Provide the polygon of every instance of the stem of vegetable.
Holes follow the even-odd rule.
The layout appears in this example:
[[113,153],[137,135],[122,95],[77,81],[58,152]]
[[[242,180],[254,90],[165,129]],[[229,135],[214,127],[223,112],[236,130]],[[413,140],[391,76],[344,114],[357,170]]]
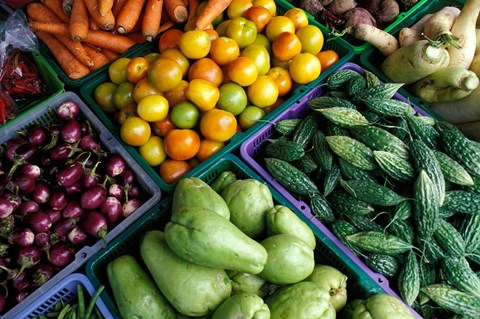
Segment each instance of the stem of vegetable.
[[87,311],[85,315],[85,319],[89,319],[96,302],[96,301],[100,295],[103,291],[105,287],[104,285],[101,285],[97,290],[90,301]]

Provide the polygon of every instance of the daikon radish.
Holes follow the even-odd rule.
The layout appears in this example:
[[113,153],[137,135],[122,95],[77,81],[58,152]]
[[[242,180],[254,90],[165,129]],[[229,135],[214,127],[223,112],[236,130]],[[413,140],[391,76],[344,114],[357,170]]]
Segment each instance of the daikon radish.
[[360,40],[368,42],[379,50],[383,55],[388,56],[399,48],[399,44],[396,38],[390,34],[372,25],[364,24],[357,24],[348,28],[348,33],[352,35],[356,38]]
[[424,35],[430,39],[434,40],[439,41],[443,44],[450,45],[458,47],[457,41],[459,40],[457,36],[453,35],[450,31],[456,19],[460,13],[460,9],[456,7],[451,6],[447,6],[434,13],[430,19],[426,23],[424,27]]
[[438,114],[446,120],[454,124],[457,124],[475,121],[480,121],[480,87],[478,87],[472,91],[470,95],[462,99],[454,101],[437,103],[431,103],[430,107],[434,112]]

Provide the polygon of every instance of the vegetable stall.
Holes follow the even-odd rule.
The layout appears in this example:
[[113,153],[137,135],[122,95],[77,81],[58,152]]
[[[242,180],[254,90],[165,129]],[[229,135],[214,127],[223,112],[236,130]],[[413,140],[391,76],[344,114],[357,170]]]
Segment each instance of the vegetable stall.
[[0,9],[0,318],[273,318],[291,319],[480,318],[480,110],[479,106],[480,0],[433,1],[267,0],[7,0]]

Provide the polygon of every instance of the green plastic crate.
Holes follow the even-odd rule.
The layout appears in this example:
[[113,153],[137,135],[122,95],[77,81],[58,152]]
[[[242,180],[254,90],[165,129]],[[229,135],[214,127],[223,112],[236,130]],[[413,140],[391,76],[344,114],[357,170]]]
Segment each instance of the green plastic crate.
[[[401,24],[416,12],[432,2],[436,2],[437,1],[424,0],[420,0],[413,6],[407,11],[401,12],[392,23],[385,27],[383,30],[389,33],[391,33]],[[355,55],[359,55],[367,49],[372,47],[370,43],[356,39],[353,36],[345,35],[346,41],[353,49]],[[280,0],[287,6],[291,8],[296,6],[285,0]],[[326,34],[331,35],[331,31],[325,25],[321,24],[323,28],[327,30]],[[308,18],[316,21],[316,19],[314,16],[307,12]],[[300,2],[300,0],[296,0],[296,2]]]
[[[342,39],[335,39],[327,36],[324,48],[334,50],[339,54],[340,58],[335,64],[320,75],[319,78],[306,85],[300,85],[290,94],[286,98],[284,102],[252,127],[244,132],[239,132],[234,135],[224,148],[189,172],[186,176],[195,176],[202,167],[207,167],[212,164],[220,158],[234,149],[258,130],[262,126],[271,119],[287,108],[296,103],[306,94],[317,86],[330,74],[352,58],[354,54],[353,49]],[[121,140],[119,133],[120,126],[114,123],[113,116],[104,112],[96,102],[94,98],[94,89],[100,84],[108,80],[108,74],[105,70],[82,87],[80,92],[81,96],[110,130],[114,133],[118,140]],[[170,192],[175,188],[175,183],[167,183],[158,175],[158,168],[152,168],[139,154],[138,149],[123,143],[124,146],[129,152],[142,166],[157,183],[163,192]],[[139,48],[131,57],[136,56],[142,56],[152,52],[157,52],[157,42],[155,41]],[[277,2],[277,12],[285,12],[287,9],[285,5]],[[314,21],[309,22],[316,25],[324,32],[327,32],[326,28]]]
[[39,71],[42,80],[46,85],[47,89],[45,94],[43,97],[29,103],[21,105],[17,110],[16,117],[8,121],[3,125],[0,124],[0,128],[4,128],[9,126],[15,123],[19,119],[29,114],[33,107],[41,103],[47,102],[65,91],[64,84],[59,78],[57,74],[52,67],[40,53],[32,53],[31,56]]
[[[454,0],[452,1],[443,0],[431,1],[424,7],[416,12],[396,26],[390,33],[397,37],[402,28],[412,26],[424,16],[430,13],[436,12],[446,6],[454,6],[462,8],[466,0]],[[373,72],[382,80],[386,82],[391,82],[391,81],[380,68],[381,61],[385,59],[379,51],[375,47],[370,47],[361,54],[360,57],[361,64],[367,69]],[[400,88],[399,92],[413,103],[421,108],[434,118],[438,120],[443,120],[440,116],[429,108],[429,103],[420,98],[412,93],[411,85],[408,85]]]
[[[87,276],[95,287],[99,287],[102,283],[106,287],[101,297],[115,318],[120,318],[107,277],[107,267],[109,262],[124,254],[132,254],[142,264],[138,248],[141,237],[147,230],[156,229],[163,230],[163,227],[170,218],[171,197],[162,201],[157,209],[153,210],[135,223],[124,233],[90,259],[86,267]],[[317,240],[317,247],[315,252],[316,260],[320,263],[328,264],[339,269],[348,277],[347,290],[349,301],[358,298],[365,298],[373,294],[386,292],[374,279],[366,275],[361,268],[354,263],[325,235],[312,223],[313,216],[308,217],[295,209],[295,207],[276,191],[268,185],[276,204],[282,204],[293,210],[313,231]],[[231,153],[219,160],[212,166],[200,173],[198,177],[210,184],[220,173],[228,170],[233,171],[239,179],[253,178],[265,184],[263,179]]]

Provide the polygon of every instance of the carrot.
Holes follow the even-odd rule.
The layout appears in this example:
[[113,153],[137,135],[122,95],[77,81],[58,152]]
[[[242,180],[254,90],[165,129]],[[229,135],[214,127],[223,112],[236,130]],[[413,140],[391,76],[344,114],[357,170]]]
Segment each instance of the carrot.
[[72,8],[73,8],[73,4],[74,0],[63,0],[62,3],[62,8],[66,15],[70,17]]
[[55,35],[56,38],[65,45],[66,48],[83,64],[89,67],[93,66],[94,61],[90,58],[85,49],[82,43],[73,40],[69,37],[68,37],[61,35]]
[[134,31],[136,32],[131,32],[125,35],[127,37],[136,43],[143,43],[147,41],[145,37],[143,35],[141,31]]
[[379,50],[384,56],[388,56],[399,48],[399,44],[396,38],[390,34],[372,25],[364,24],[356,24],[349,28],[348,32],[356,38],[360,40],[368,42]]
[[57,61],[62,69],[67,75],[70,78],[74,80],[81,78],[90,73],[89,68],[81,63],[61,42],[52,35],[48,33],[39,31],[36,33],[39,39],[43,41]]
[[189,21],[195,18],[196,14],[196,12],[200,3],[200,0],[188,0],[188,21]]
[[110,11],[104,16],[100,15],[99,8],[99,0],[84,0],[84,2],[87,8],[90,15],[98,26],[102,29],[105,30],[111,30],[114,28],[115,22],[115,17],[114,17],[112,12]]
[[53,34],[56,34],[65,36],[69,36],[69,29],[68,24],[64,23],[47,22],[30,21],[29,26],[33,29],[37,31],[41,31]]
[[188,11],[185,2],[182,0],[165,0],[164,3],[165,8],[169,17],[176,23],[183,23],[187,21],[188,17]]
[[150,42],[158,35],[160,26],[163,4],[163,0],[147,0],[144,16],[142,20],[142,33],[146,40]]
[[100,30],[100,28],[96,23],[93,18],[89,16],[89,29],[92,30]]
[[146,0],[128,0],[124,5],[120,11],[117,17],[116,22],[116,29],[118,33],[123,34],[130,32],[134,27],[138,20],[143,7]]
[[117,17],[124,4],[125,4],[127,0],[115,0],[112,9],[112,13],[113,13],[115,17]]
[[99,12],[101,16],[105,16],[112,10],[114,2],[114,0],[99,0]]
[[230,4],[231,4],[232,0],[208,0],[204,8],[196,18],[196,29],[203,30],[219,15],[225,10],[227,9]]
[[169,29],[175,25],[176,24],[172,21],[166,21],[166,22],[160,25],[159,33],[163,32]]
[[120,57],[120,54],[117,53],[110,50],[104,49],[102,49],[102,53],[110,60],[108,61],[112,61]]
[[54,13],[47,7],[44,4],[40,3],[31,3],[27,5],[27,13],[29,17],[35,21],[40,22],[51,22],[62,23],[62,20]]
[[450,31],[456,18],[457,18],[461,10],[456,7],[447,6],[434,13],[424,26],[424,33],[426,37],[433,40],[437,40],[444,44],[458,46],[456,43],[457,38]]
[[134,41],[123,35],[113,34],[110,32],[99,30],[90,30],[87,34],[85,41],[86,42],[96,46],[116,52],[121,54],[126,52],[132,46],[137,43]]
[[72,8],[69,27],[70,34],[72,39],[76,41],[80,41],[84,40],[89,29],[89,18],[87,9],[83,0],[75,0]]
[[466,0],[466,1],[460,13],[456,19],[450,31],[455,36],[459,38],[458,42],[457,42],[460,48],[456,48],[452,46],[447,47],[450,56],[450,65],[455,66],[460,66],[468,69],[474,57],[476,44],[476,22],[480,12],[480,0]]
[[62,21],[66,23],[70,22],[69,21],[69,17],[64,13],[62,5],[62,0],[41,0],[42,3],[47,7]]
[[103,53],[95,49],[88,45],[85,45],[85,50],[92,60],[93,61],[92,66],[89,67],[91,71],[93,71],[97,69],[110,62],[110,61],[107,56]]

